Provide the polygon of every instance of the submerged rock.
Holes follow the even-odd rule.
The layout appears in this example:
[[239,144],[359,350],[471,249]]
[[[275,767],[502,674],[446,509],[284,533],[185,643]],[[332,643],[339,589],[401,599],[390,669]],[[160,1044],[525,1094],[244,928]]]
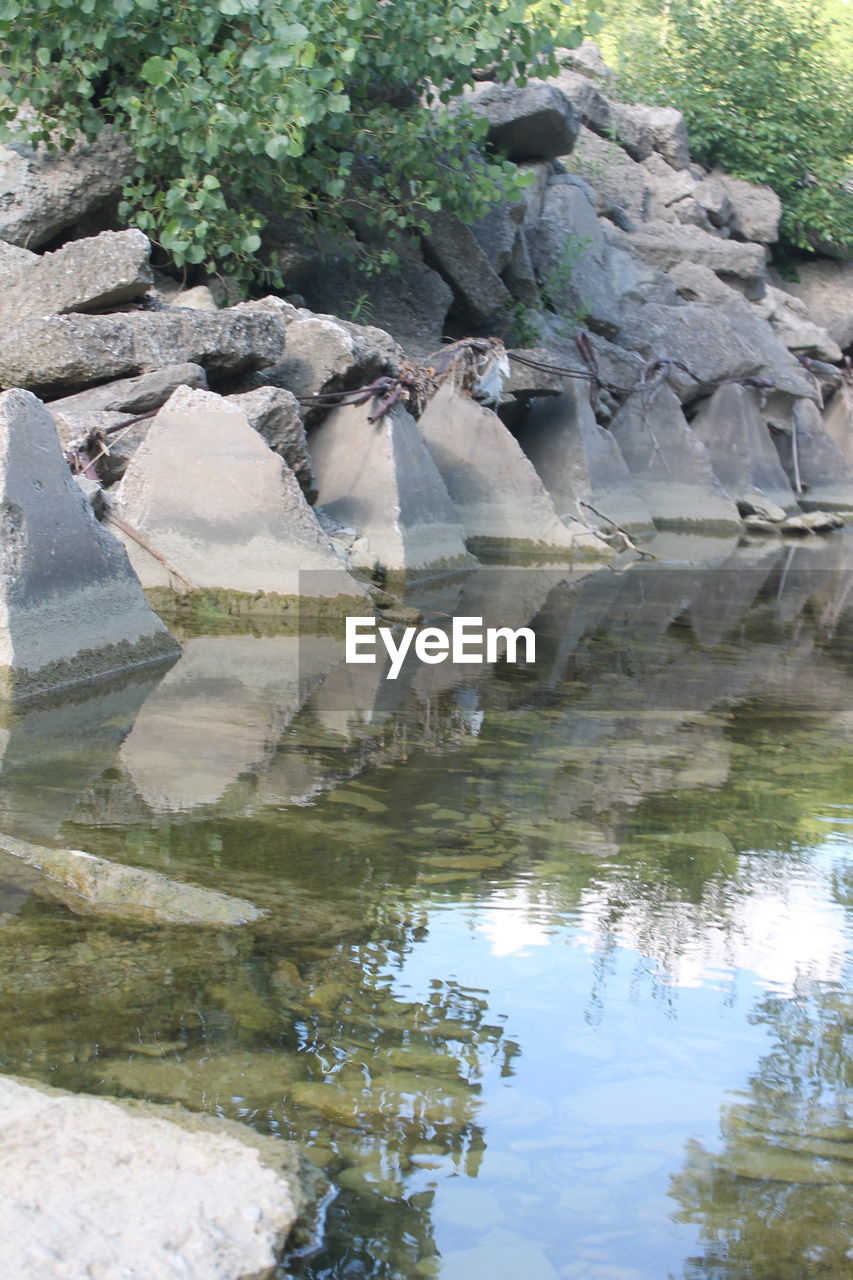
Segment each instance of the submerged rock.
[[45,877],[35,889],[40,895],[61,902],[76,914],[106,916],[132,921],[179,925],[232,926],[256,921],[267,914],[246,900],[173,880],[160,873],[116,863],[79,850],[55,849],[0,835],[0,850],[43,872]]
[[363,591],[350,577],[309,506],[292,471],[251,426],[239,407],[214,393],[182,388],[159,411],[118,488],[110,514],[144,586],[178,593],[236,593],[228,609],[241,612],[278,613],[295,611],[300,597],[326,601],[331,608],[363,598]]
[[46,408],[30,392],[15,390],[0,394],[0,600],[3,604],[0,631],[0,695],[21,697],[149,661],[175,656],[180,649],[158,617],[150,610],[121,545],[98,523],[62,457],[54,424]]
[[240,1124],[171,1107],[113,1101],[33,1086],[7,1077],[0,1079],[0,1190],[4,1206],[4,1230],[0,1239],[0,1272],[17,1280],[50,1280],[75,1273],[136,1280],[262,1280],[273,1275],[301,1203],[294,1148],[287,1144],[256,1135]]

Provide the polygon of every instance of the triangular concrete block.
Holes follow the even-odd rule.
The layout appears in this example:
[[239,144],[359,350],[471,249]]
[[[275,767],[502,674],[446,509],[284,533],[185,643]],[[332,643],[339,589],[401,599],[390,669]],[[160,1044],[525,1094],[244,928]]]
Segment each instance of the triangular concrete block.
[[613,418],[610,429],[619,446],[632,478],[656,525],[661,528],[719,534],[728,534],[739,531],[741,524],[737,509],[715,476],[705,446],[685,421],[678,398],[668,386],[660,386],[649,401],[638,394],[630,396]]
[[715,474],[729,495],[736,501],[756,490],[789,513],[797,510],[797,501],[756,401],[754,392],[736,384],[727,384],[718,388],[699,410],[690,425],[706,448]]
[[318,488],[317,504],[337,523],[355,529],[368,546],[361,554],[362,568],[382,567],[390,572],[428,572],[472,567],[476,562],[467,552],[459,516],[411,415],[399,404],[374,423],[368,420],[374,411],[372,403],[335,409],[308,437]]
[[0,394],[0,662],[0,696],[18,698],[178,653],[180,648],[149,606],[120,544],[98,523],[62,456],[53,419],[43,404],[31,393],[16,389]]
[[791,416],[791,433],[777,435],[775,442],[782,464],[795,490],[799,484],[798,503],[806,511],[826,509],[853,511],[853,469],[835,438],[826,430],[819,408],[813,402],[801,399],[795,402]]
[[581,517],[587,523],[598,525],[603,519],[631,531],[650,531],[654,526],[648,508],[639,495],[614,437],[598,426],[585,388],[580,392],[570,391],[555,397],[536,397],[515,434],[540,476],[561,516]]
[[497,415],[445,382],[430,402],[419,420],[419,427],[463,523],[469,545],[475,553],[490,558],[567,558],[597,555],[607,559],[611,552],[601,540],[577,526],[574,531],[562,520],[532,463]]
[[241,612],[274,614],[299,609],[310,609],[306,600],[325,601],[328,608],[346,607],[364,596],[364,589],[349,575],[306,500],[292,471],[251,427],[241,409],[209,391],[183,388],[176,391],[157,415],[125,473],[110,513],[145,588],[164,588],[176,595],[229,592],[227,608]]

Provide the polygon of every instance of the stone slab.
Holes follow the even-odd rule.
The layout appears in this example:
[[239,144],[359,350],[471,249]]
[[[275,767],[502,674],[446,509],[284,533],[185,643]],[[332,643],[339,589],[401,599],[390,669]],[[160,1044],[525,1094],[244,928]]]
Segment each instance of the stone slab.
[[735,384],[728,384],[718,388],[710,398],[702,404],[691,423],[691,427],[706,448],[715,474],[727,493],[736,502],[756,490],[788,513],[798,510],[797,501],[761,413],[755,392]]
[[0,690],[4,696],[21,697],[142,663],[175,655],[179,647],[148,605],[120,544],[98,523],[63,459],[53,420],[45,407],[29,391],[13,390],[0,395],[0,466],[2,538],[0,542]]
[[132,229],[119,232],[104,231],[99,236],[72,241],[57,250],[9,270],[0,262],[0,324],[14,323],[26,319],[109,307],[128,301],[144,293],[152,281],[149,240],[140,230]]
[[116,380],[66,397],[50,401],[49,406],[51,412],[81,414],[91,411],[117,412],[138,415],[153,411],[161,407],[179,386],[207,389],[206,371],[197,363],[184,363],[165,366],[152,372],[132,378]]

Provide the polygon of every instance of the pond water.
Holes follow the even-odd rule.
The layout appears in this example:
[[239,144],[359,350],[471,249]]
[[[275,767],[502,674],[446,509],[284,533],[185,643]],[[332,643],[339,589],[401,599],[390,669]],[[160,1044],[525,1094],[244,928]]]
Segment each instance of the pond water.
[[853,882],[853,537],[836,534],[822,545],[739,547],[660,539],[667,561],[567,576],[564,570],[485,570],[415,597],[430,622],[461,613],[536,630],[537,662],[484,669],[409,665],[393,684],[372,667],[347,668],[333,639],[247,634],[192,637],[175,667],[30,707],[4,725],[0,830],[82,849],[248,898],[269,912],[262,923],[234,930],[127,925],[72,914],[0,861],[0,1068],[79,1091],[182,1102],[297,1141],[335,1186],[320,1244],[287,1264],[302,1280],[519,1280],[842,1280],[853,1275],[849,942]]

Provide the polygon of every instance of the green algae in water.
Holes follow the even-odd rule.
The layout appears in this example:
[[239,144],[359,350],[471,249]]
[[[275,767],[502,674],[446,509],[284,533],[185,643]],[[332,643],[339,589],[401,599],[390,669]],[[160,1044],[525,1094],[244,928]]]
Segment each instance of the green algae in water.
[[[216,802],[171,807],[167,787],[141,795],[126,724],[83,767],[66,759],[37,837],[67,844],[250,899],[269,915],[239,932],[136,926],[78,917],[9,883],[0,917],[0,1054],[5,1069],[91,1092],[180,1101],[298,1141],[340,1188],[320,1251],[289,1266],[302,1277],[501,1276],[500,1267],[547,1277],[718,1280],[849,1280],[853,1273],[844,1097],[849,1090],[850,1006],[844,995],[843,927],[850,905],[851,739],[844,714],[853,654],[842,625],[830,636],[808,602],[828,584],[768,571],[766,584],[730,639],[709,645],[688,621],[704,595],[703,578],[643,578],[645,608],[660,602],[656,634],[634,645],[612,605],[596,613],[597,578],[574,584],[566,612],[547,614],[551,634],[576,636],[564,662],[527,683],[479,674],[461,683],[404,685],[360,707],[332,702],[323,680],[276,722],[275,694],[253,702],[250,717],[203,676],[181,705],[182,717],[203,726],[197,749],[219,767],[218,742],[226,734],[237,771]],[[51,733],[30,720],[12,729],[0,801],[22,826],[41,777],[52,783]],[[636,620],[635,588],[608,578],[604,585]],[[152,746],[178,778],[184,762],[155,738]],[[789,602],[796,629],[778,623],[780,600]]]

